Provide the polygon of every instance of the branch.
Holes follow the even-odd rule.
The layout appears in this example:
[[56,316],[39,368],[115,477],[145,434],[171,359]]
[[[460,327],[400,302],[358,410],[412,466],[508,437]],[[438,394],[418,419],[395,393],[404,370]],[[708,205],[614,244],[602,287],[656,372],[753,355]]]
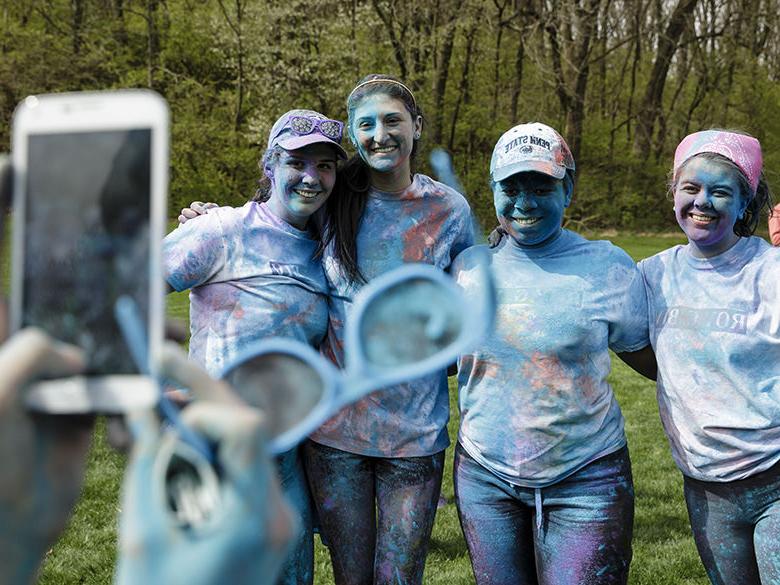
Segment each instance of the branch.
[[36,5],[34,9],[40,13],[40,14],[47,22],[53,28],[60,34],[64,36],[69,36],[69,32],[65,31],[55,24],[47,14],[40,7]]
[[240,37],[240,30],[234,25],[229,16],[225,7],[223,0],[218,0],[218,3],[225,19],[228,25],[237,37]]
[[637,35],[631,35],[631,36],[617,43],[617,44],[603,52],[602,54],[587,62],[588,67],[589,66],[598,62],[606,58],[610,54],[627,43],[632,41],[637,38]]
[[395,56],[401,70],[401,77],[406,81],[407,73],[407,68],[403,52],[403,48],[397,37],[392,20],[383,11],[379,5],[378,0],[372,0],[372,4],[380,19],[385,25],[389,32],[391,43],[393,47]]

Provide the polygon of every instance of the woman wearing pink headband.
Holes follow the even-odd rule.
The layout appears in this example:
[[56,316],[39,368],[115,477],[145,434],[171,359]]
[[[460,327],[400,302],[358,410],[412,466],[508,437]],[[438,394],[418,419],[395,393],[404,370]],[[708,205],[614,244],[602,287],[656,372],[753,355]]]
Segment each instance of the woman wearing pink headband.
[[712,583],[755,585],[780,582],[780,251],[753,234],[762,209],[769,209],[770,192],[762,173],[762,156],[759,141],[749,135],[712,129],[685,137],[676,150],[671,184],[676,218],[689,241],[640,262],[648,297],[651,344],[658,358],[658,396],[660,413],[674,459],[683,474],[686,503],[697,548]]

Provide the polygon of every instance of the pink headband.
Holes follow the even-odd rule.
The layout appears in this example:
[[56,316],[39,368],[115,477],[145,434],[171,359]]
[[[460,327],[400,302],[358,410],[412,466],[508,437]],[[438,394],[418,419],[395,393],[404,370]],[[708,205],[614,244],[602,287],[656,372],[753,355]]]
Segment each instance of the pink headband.
[[674,173],[676,174],[681,165],[690,158],[701,153],[717,153],[732,161],[745,175],[754,195],[758,185],[763,163],[760,143],[756,138],[732,132],[713,130],[708,130],[687,135],[678,146],[675,153],[674,162]]

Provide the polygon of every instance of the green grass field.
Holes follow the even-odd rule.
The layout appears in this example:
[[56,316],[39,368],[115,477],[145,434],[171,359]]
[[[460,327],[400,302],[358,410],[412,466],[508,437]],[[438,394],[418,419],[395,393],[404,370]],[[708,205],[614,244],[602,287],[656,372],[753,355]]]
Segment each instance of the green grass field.
[[[656,406],[654,385],[615,360],[611,380],[625,415],[636,490],[636,516],[634,532],[634,554],[630,583],[634,585],[666,585],[693,584],[704,585],[708,583],[691,538],[682,493],[681,478],[671,459],[666,439],[661,428]],[[43,566],[40,582],[54,585],[110,582],[116,555],[116,528],[119,509],[118,495],[124,459],[106,446],[102,424],[96,434],[84,493],[67,531],[49,554]],[[443,493],[448,503],[438,512],[426,569],[425,583],[447,585],[473,584],[473,578],[453,499],[451,450],[448,450]],[[610,238],[638,260],[681,241],[681,237],[663,236],[618,236]],[[327,551],[318,544],[316,554],[316,584],[333,583]],[[186,293],[169,296],[168,314],[186,320],[188,313]],[[456,388],[451,386],[451,404],[453,415],[449,425],[450,437],[456,437],[457,421]]]

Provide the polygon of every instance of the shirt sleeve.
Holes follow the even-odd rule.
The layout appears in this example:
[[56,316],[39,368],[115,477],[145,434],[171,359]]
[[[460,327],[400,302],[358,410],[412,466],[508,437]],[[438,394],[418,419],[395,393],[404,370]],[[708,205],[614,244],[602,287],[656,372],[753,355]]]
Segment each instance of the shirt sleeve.
[[639,270],[632,260],[620,250],[620,258],[612,262],[608,272],[608,276],[604,283],[612,292],[609,296],[608,305],[610,310],[609,321],[609,348],[618,353],[638,351],[650,344],[648,321],[648,313],[647,298],[643,278]]
[[191,220],[180,226],[163,239],[163,263],[166,282],[176,291],[183,291],[206,283],[212,280],[226,264],[227,250],[222,223],[219,212],[215,210]]
[[452,278],[457,282],[462,273],[466,272],[472,267],[472,263],[470,261],[470,253],[468,250],[464,250],[453,259],[448,270],[448,272]]
[[475,241],[475,235],[474,231],[475,221],[471,210],[465,198],[462,198],[462,205],[452,211],[457,214],[456,224],[457,228],[450,250],[450,267],[446,268],[449,273],[453,260],[466,249],[474,245]]

